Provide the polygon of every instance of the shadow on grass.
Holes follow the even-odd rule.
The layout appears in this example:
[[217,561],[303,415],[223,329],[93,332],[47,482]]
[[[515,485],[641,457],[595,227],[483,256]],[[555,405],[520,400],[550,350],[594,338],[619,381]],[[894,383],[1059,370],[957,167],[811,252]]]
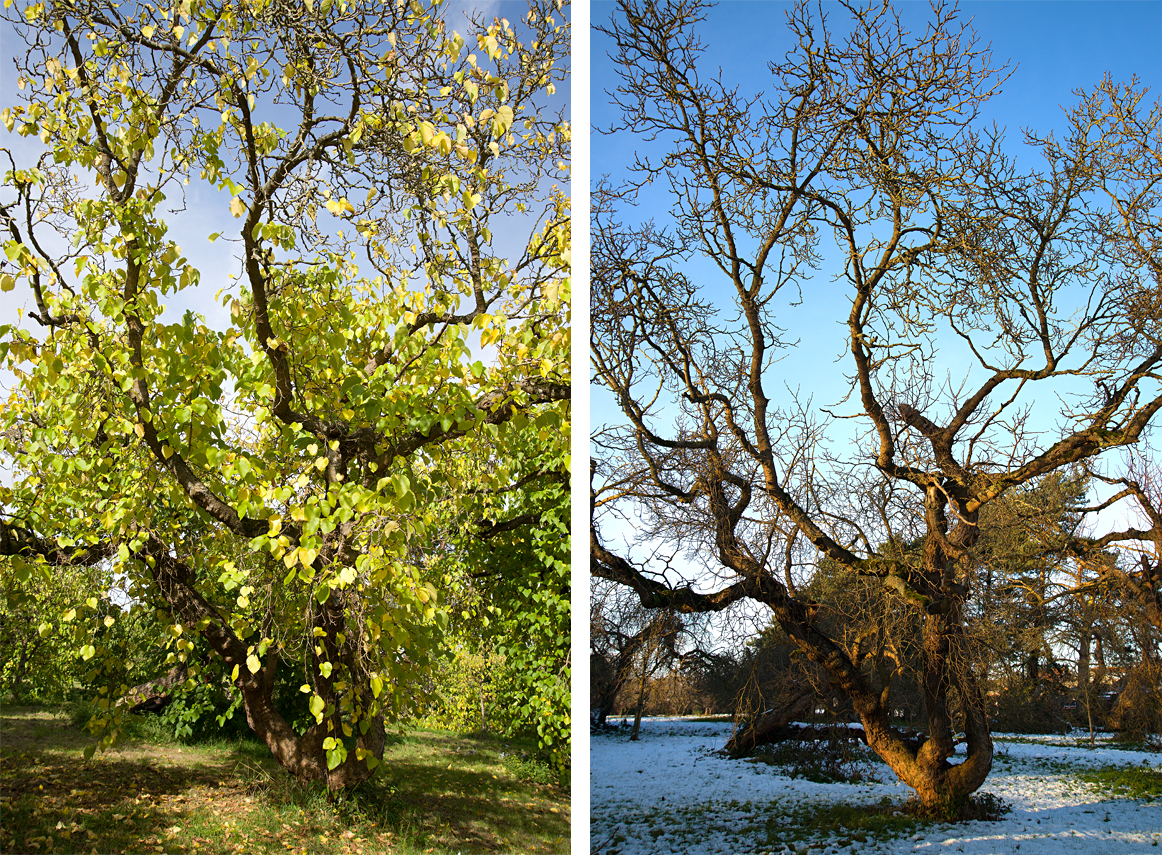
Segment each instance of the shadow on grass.
[[[86,764],[80,756],[66,756],[59,752],[4,752],[0,758],[0,802],[3,814],[3,852],[127,852],[171,851],[164,841],[180,832],[187,811],[202,800],[230,800],[242,794],[242,787],[230,778],[229,765],[198,762],[166,767],[152,759],[119,759],[105,757]],[[172,847],[179,852],[188,850],[185,844]],[[203,851],[226,851],[213,846]]]
[[570,831],[567,790],[518,778],[507,764],[513,753],[509,744],[495,738],[434,731],[417,731],[391,741],[385,753],[381,771],[376,777],[337,802],[335,808],[356,823],[373,823],[426,846],[434,844],[456,852],[568,852]]
[[350,853],[488,852],[567,853],[569,846],[568,792],[519,780],[507,773],[500,756],[505,746],[470,743],[451,734],[418,733],[390,739],[381,774],[352,793],[336,797],[317,784],[301,784],[278,769],[260,742],[218,740],[193,746],[131,740],[86,764],[79,753],[92,738],[51,712],[4,709],[0,718],[0,852],[120,853],[193,852],[214,855],[243,852]]

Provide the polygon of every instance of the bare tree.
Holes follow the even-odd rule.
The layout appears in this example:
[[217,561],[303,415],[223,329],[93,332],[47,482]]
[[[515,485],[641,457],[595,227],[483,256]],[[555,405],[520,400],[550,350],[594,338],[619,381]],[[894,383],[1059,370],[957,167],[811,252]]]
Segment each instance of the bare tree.
[[[952,6],[935,2],[924,34],[909,34],[890,5],[843,5],[851,20],[840,35],[804,1],[787,14],[794,48],[770,65],[772,88],[752,96],[702,68],[697,35],[703,4],[621,1],[605,32],[622,81],[613,96],[630,126],[645,140],[628,182],[601,182],[594,194],[591,345],[594,379],[612,393],[624,420],[595,435],[591,572],[632,588],[646,607],[708,613],[748,599],[763,604],[795,644],[851,699],[872,747],[931,810],[961,811],[990,771],[993,748],[966,611],[977,589],[985,509],[1018,486],[1140,441],[1162,404],[1158,248],[1158,107],[1148,108],[1141,87],[1104,82],[1070,114],[1064,137],[1025,135],[1038,168],[1019,170],[1000,131],[977,128],[978,110],[1006,77]],[[889,700],[869,661],[820,617],[803,588],[802,550],[883,584],[899,610],[914,615],[927,738],[910,744],[889,722]],[[849,395],[828,411],[796,398],[780,406],[773,398],[789,377],[781,367],[795,315],[783,306],[820,296],[838,321]],[[651,183],[669,188],[672,218],[667,224],[629,222],[640,189]],[[683,579],[634,557],[660,541],[685,556],[691,569]],[[632,520],[637,551],[608,549],[621,518]],[[839,256],[834,285],[824,273],[823,237],[833,237]],[[952,762],[961,728],[967,755]],[[1110,102],[1122,117],[1099,124]]]
[[635,720],[632,739],[637,740],[648,681],[660,668],[679,659],[679,637],[683,630],[683,622],[671,611],[650,612],[634,601],[599,583],[591,598],[590,638],[591,662],[591,698],[597,712],[597,725],[604,727],[609,714],[614,710],[621,695],[629,689],[634,693]]

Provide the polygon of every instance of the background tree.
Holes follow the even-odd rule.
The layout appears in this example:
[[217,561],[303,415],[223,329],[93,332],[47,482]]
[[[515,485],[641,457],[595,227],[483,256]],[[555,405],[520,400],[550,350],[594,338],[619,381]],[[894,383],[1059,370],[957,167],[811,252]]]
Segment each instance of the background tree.
[[617,712],[620,696],[629,683],[645,636],[649,634],[649,616],[615,587],[594,578],[590,598],[590,707],[596,714],[595,722],[598,727],[606,727],[608,715]]
[[85,608],[90,601],[95,612],[100,605],[105,607],[101,619],[102,629],[106,616],[113,624],[117,610],[110,613],[104,600],[113,581],[98,567],[86,567],[44,578],[38,575],[19,580],[13,574],[5,574],[0,580],[0,684],[16,704],[28,701],[60,701],[68,695],[87,668],[77,657],[73,631],[77,606]]
[[482,664],[491,661],[498,669],[488,678],[505,689],[497,692],[498,711],[504,711],[498,730],[508,734],[525,728],[536,732],[540,746],[562,770],[569,762],[570,692],[570,654],[569,467],[570,427],[566,412],[548,409],[528,421],[519,413],[513,422],[524,429],[500,442],[490,432],[457,461],[462,479],[469,489],[459,508],[455,525],[459,532],[452,573],[462,581],[462,602],[453,607],[452,623]]
[[[594,203],[592,360],[595,380],[609,390],[623,421],[598,435],[591,572],[631,587],[645,606],[691,612],[720,610],[747,598],[765,605],[783,630],[850,700],[874,749],[931,810],[959,812],[987,776],[993,755],[976,645],[965,628],[970,603],[980,589],[978,554],[989,524],[985,509],[1018,487],[1140,441],[1161,406],[1156,238],[1159,115],[1136,84],[1102,84],[1082,102],[1114,101],[1122,111],[1120,138],[1107,138],[1083,110],[1069,113],[1063,138],[1026,136],[1038,166],[1019,170],[999,131],[976,127],[977,112],[1006,77],[951,6],[936,3],[924,33],[909,34],[891,7],[844,4],[849,20],[836,29],[801,2],[788,15],[792,49],[770,65],[772,85],[766,94],[750,94],[699,66],[701,3],[640,4],[624,0],[605,29],[622,82],[612,95],[630,127],[645,140],[626,182],[599,184]],[[811,545],[815,555],[881,584],[914,627],[928,735],[911,744],[892,726],[883,691],[782,566],[792,535]],[[815,299],[839,322],[849,394],[834,410],[815,411],[805,400],[774,401],[795,315],[779,305]],[[662,540],[688,557],[692,574],[681,580],[606,548],[603,529],[616,510],[636,520],[637,542]],[[651,182],[669,189],[671,218],[663,225],[629,223],[631,204]],[[958,730],[965,732],[966,755],[953,761]],[[815,316],[809,336],[828,330]]]
[[[289,772],[338,789],[366,779],[383,754],[384,724],[414,708],[445,627],[439,510],[471,496],[451,460],[486,430],[495,449],[519,444],[532,419],[567,420],[568,338],[567,123],[549,113],[547,99],[564,77],[569,32],[559,4],[533,2],[516,26],[504,19],[476,22],[461,36],[422,3],[181,2],[157,5],[65,1],[12,4],[7,15],[27,44],[18,61],[24,100],[0,114],[9,131],[44,142],[44,154],[32,164],[9,152],[0,213],[6,251],[0,289],[28,288],[38,331],[0,326],[0,358],[18,380],[1,413],[2,453],[15,462],[15,482],[0,491],[6,573],[50,577],[62,566],[109,562],[134,597],[162,605],[176,660],[187,660],[201,641],[241,696],[247,722]],[[238,257],[239,276],[216,284],[232,325],[212,329],[201,316],[166,317],[162,301],[198,284],[200,275],[167,231],[183,210],[187,184],[207,194]],[[287,662],[308,703],[308,726],[295,728],[274,703],[274,686]],[[122,686],[114,678],[102,688],[102,747],[115,741]],[[126,651],[91,640],[81,656],[111,679]]]

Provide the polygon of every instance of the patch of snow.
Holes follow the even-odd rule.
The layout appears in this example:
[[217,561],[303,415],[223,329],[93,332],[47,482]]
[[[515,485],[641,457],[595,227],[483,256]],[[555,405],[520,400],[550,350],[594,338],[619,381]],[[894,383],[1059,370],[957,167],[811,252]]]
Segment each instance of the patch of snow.
[[[873,768],[882,783],[824,784],[786,777],[768,764],[731,760],[719,752],[732,731],[732,723],[643,718],[639,742],[616,730],[591,738],[591,849],[604,855],[726,855],[749,853],[777,855],[806,851],[808,839],[793,840],[784,832],[789,811],[831,804],[868,805],[905,802],[912,794],[882,762]],[[982,789],[1011,803],[1012,809],[1001,821],[927,825],[919,832],[904,838],[857,841],[849,834],[814,840],[811,855],[844,853],[1006,855],[1029,855],[1162,853],[1162,804],[1107,797],[1076,777],[1085,768],[1130,764],[1162,768],[1162,755],[1107,747],[1078,747],[1072,737],[997,736],[993,770]]]

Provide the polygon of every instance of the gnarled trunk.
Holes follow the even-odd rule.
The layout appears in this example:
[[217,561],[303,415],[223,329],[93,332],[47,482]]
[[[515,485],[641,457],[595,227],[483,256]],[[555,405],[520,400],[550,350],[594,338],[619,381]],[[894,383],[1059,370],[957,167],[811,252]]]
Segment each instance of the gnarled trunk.
[[[961,814],[970,795],[983,784],[991,768],[993,746],[979,686],[959,650],[964,640],[955,608],[948,612],[926,615],[922,636],[922,683],[928,718],[928,737],[918,745],[911,744],[888,725],[888,709],[875,698],[870,704],[864,697],[853,699],[863,722],[869,745],[905,783],[914,789],[922,805],[929,811],[957,815]],[[948,762],[955,752],[955,731],[949,707],[949,688],[955,688],[963,715],[967,756],[959,763]]]
[[[324,742],[329,734],[341,738],[342,731],[338,716],[325,717],[322,723],[313,725],[301,736],[286,721],[273,704],[272,693],[276,658],[272,657],[269,662],[255,677],[264,676],[260,679],[240,681],[244,709],[249,727],[268,747],[281,766],[302,781],[325,781],[329,789],[338,790],[348,788],[367,780],[373,773],[354,751],[349,752],[347,758],[333,770],[328,770]],[[375,716],[366,733],[355,736],[357,747],[380,760],[385,744],[385,728],[382,716]]]
[[[365,733],[356,727],[353,733],[356,751],[349,751],[345,759],[329,771],[324,743],[328,737],[343,740],[343,716],[333,676],[321,677],[316,690],[328,707],[321,720],[299,735],[274,706],[273,695],[279,656],[272,652],[254,673],[248,666],[249,648],[194,586],[192,569],[157,542],[150,545],[148,562],[159,589],[175,617],[187,626],[201,626],[201,636],[222,658],[228,671],[238,665],[238,676],[233,682],[241,693],[247,721],[253,732],[265,743],[281,766],[302,781],[323,780],[331,791],[348,788],[368,779],[373,773],[364,759],[369,755],[381,760],[385,743],[385,729],[382,714],[370,718]],[[355,674],[350,648],[335,641],[344,629],[343,607],[335,595],[313,613],[312,624],[326,632],[320,642],[324,653],[315,653],[316,667],[321,657],[338,665],[345,665]],[[367,709],[374,699],[364,691],[356,694],[355,705]]]

